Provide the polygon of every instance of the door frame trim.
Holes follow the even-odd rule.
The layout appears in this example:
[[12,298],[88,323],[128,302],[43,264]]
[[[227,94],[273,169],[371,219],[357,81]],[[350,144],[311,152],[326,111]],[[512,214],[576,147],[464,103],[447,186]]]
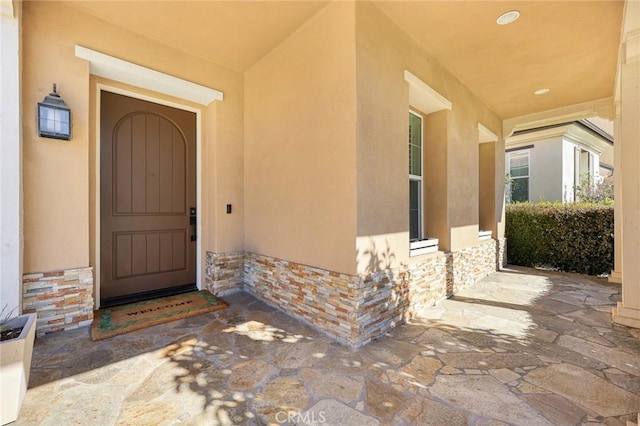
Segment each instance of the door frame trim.
[[124,89],[96,81],[95,130],[95,189],[95,226],[93,230],[95,237],[95,250],[94,280],[95,285],[94,300],[96,309],[100,309],[100,274],[101,270],[100,257],[100,228],[101,224],[100,205],[100,180],[101,172],[100,141],[101,119],[101,91],[105,91],[190,112],[195,113],[196,117],[196,205],[198,218],[196,228],[198,238],[196,242],[196,285],[198,289],[202,289],[202,204],[202,115],[202,110],[197,108]]

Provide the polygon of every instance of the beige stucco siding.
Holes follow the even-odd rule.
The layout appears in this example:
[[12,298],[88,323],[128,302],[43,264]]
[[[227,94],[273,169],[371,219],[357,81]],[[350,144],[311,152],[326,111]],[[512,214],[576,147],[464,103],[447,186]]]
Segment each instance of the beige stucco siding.
[[496,161],[504,157],[501,155],[496,155],[496,142],[487,142],[479,145],[479,168],[479,226],[481,230],[492,230],[494,239],[497,234],[496,224],[501,221],[496,216],[496,212],[498,204],[496,198],[496,179],[500,182],[504,180],[501,175],[496,176]]
[[356,25],[357,75],[357,165],[358,273],[367,273],[398,266],[403,254],[409,251],[409,220],[408,147],[408,86],[403,78],[402,58],[407,48],[403,45],[404,34],[396,27],[383,20],[377,23],[378,15],[368,13],[368,9],[358,4]]
[[[529,201],[533,203],[544,201],[554,202],[563,200],[563,187],[566,182],[563,182],[563,171],[567,171],[571,179],[570,186],[572,191],[573,183],[573,148],[563,154],[563,141],[561,137],[541,139],[532,144],[530,141],[509,145],[508,150],[521,148],[528,149],[529,153]],[[563,157],[569,165],[569,168],[563,167]],[[509,156],[505,154],[505,161]]]
[[[425,142],[425,197],[431,199],[425,209],[426,235],[441,238],[441,250],[456,250],[477,244],[480,203],[478,121],[500,136],[500,119],[407,34],[370,3],[331,3],[243,75],[143,38],[61,3],[31,2],[25,4],[23,96],[25,163],[25,272],[85,266],[94,262],[96,164],[95,135],[95,79],[90,79],[88,62],[75,57],[74,47],[80,45],[224,92],[224,101],[199,108],[202,128],[202,195],[203,251],[222,252],[248,251],[339,272],[352,273],[395,266],[408,260],[408,212],[407,139],[408,87],[402,73],[408,69],[454,105],[426,134],[433,133],[437,142]],[[36,137],[35,106],[49,91],[53,81],[73,111],[74,136],[70,143]],[[495,159],[496,176],[502,175],[503,155]],[[496,201],[493,215],[502,218],[502,204]],[[497,182],[495,193],[496,200],[502,196],[502,182]],[[225,204],[233,204],[233,214],[225,215]],[[364,254],[376,253],[376,265]],[[501,153],[505,146],[499,140],[495,149]],[[153,96],[181,103],[160,93]],[[145,94],[117,83],[107,83]],[[426,125],[440,113],[426,119]]]
[[557,201],[562,200],[562,144],[562,139],[537,143],[530,151],[530,202],[551,201]]
[[245,249],[250,252],[271,256],[338,272],[355,273],[356,174],[355,145],[355,62],[354,3],[333,3],[309,21],[245,74]]
[[[203,158],[203,214],[201,218],[206,224],[203,251],[232,251],[241,249],[243,242],[243,181],[243,126],[242,117],[243,99],[242,76],[225,68],[166,47],[83,13],[65,4],[48,2],[24,2],[22,93],[24,125],[24,272],[58,270],[91,264],[90,237],[94,232],[94,218],[89,218],[95,202],[95,132],[89,123],[95,114],[88,62],[75,57],[75,46],[80,45],[165,73],[220,90],[224,93],[224,101],[201,107]],[[73,112],[73,139],[68,142],[39,138],[36,131],[35,105],[50,91],[53,82],[58,83],[58,91]],[[234,214],[224,215],[225,203],[234,203]],[[152,94],[158,98],[167,99],[161,94]]]
[[[425,184],[427,195],[439,205],[425,205],[427,220],[431,209],[438,211],[435,223],[426,224],[427,232],[435,230],[438,235],[430,235],[441,239],[441,249],[456,250],[477,244],[479,216],[479,172],[478,121],[500,136],[501,123],[498,117],[461,83],[375,6],[369,3],[359,2],[356,7],[358,114],[358,251],[363,254],[375,246],[377,251],[386,251],[393,265],[408,261],[408,152],[407,143],[409,99],[408,85],[403,77],[404,70],[408,70],[453,103],[452,111],[446,112],[446,139],[442,135],[443,129],[435,131],[440,135],[432,147],[425,141],[425,156],[431,150],[445,164],[439,171],[425,170]],[[365,272],[371,261],[359,258],[360,272]],[[503,152],[504,143],[496,143],[496,152]],[[497,170],[503,169],[503,160],[499,159],[495,165]],[[425,129],[425,136],[433,130]],[[494,216],[502,217],[497,211]],[[429,166],[429,159],[424,163]]]

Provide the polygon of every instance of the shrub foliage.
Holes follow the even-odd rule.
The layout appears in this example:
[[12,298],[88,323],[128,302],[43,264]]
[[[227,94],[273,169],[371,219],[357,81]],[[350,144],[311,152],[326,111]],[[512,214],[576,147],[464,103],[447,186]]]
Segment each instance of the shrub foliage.
[[594,275],[609,273],[613,268],[614,232],[614,213],[613,206],[598,204],[555,204],[545,203],[539,204],[517,203],[506,206],[506,227],[505,232],[508,242],[507,257],[510,264],[533,267],[539,266],[556,268],[562,271],[584,273]]

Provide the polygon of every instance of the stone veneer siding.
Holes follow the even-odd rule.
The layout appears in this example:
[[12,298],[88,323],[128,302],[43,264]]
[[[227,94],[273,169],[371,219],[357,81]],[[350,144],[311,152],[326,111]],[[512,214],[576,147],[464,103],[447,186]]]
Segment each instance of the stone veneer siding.
[[207,260],[205,281],[209,290],[217,294],[239,290],[243,288],[269,304],[312,325],[340,342],[353,347],[360,347],[405,321],[419,315],[421,311],[433,306],[438,302],[495,271],[499,263],[499,250],[505,244],[495,240],[486,240],[475,246],[452,253],[437,252],[413,258],[400,268],[384,270],[365,275],[348,275],[253,253],[231,253],[221,254],[207,253]]
[[252,253],[246,253],[244,264],[245,289],[266,302],[315,326],[341,342],[353,346],[359,333],[356,322],[358,307],[355,301],[360,290],[358,280],[353,276],[329,271]]
[[231,293],[242,290],[244,285],[244,253],[240,252],[220,253],[206,252],[205,277],[205,287],[212,293],[218,295]]
[[410,279],[407,269],[403,267],[398,269],[390,269],[363,276],[354,277],[359,284],[359,293],[356,300],[358,308],[356,319],[356,329],[359,334],[352,339],[351,346],[358,347],[362,346],[404,322],[406,316],[409,309]]
[[68,330],[91,324],[93,319],[94,300],[93,293],[94,280],[92,267],[28,274],[23,275],[23,313],[37,313],[36,334],[40,336],[53,331]]
[[496,240],[496,270],[499,270],[503,268],[507,265],[507,241],[505,237],[501,239]]
[[447,256],[442,252],[436,252],[425,256],[421,256],[415,260],[410,261],[408,268],[409,278],[409,309],[407,317],[411,318],[417,315],[422,311],[433,306],[438,302],[447,297]]
[[496,240],[488,240],[482,241],[477,245],[472,247],[468,247],[459,251],[447,253],[447,291],[448,295],[454,294],[496,271],[497,269],[497,244]]
[[393,328],[422,309],[431,306],[446,296],[444,289],[446,281],[445,254],[435,253],[426,257],[426,261],[413,263],[408,267],[380,271],[364,276],[360,276],[338,273],[256,254],[246,253],[244,265],[245,288],[254,295],[268,303],[311,324],[343,343],[353,347],[360,347]]

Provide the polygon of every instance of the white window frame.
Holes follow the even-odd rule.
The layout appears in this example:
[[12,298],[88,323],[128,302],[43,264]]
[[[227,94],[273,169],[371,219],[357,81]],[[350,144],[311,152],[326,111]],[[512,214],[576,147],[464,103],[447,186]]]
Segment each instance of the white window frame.
[[[528,182],[527,189],[528,197],[527,202],[531,202],[531,148],[521,149],[515,149],[507,153],[507,162],[509,169],[509,176],[512,181],[518,179],[528,178]],[[511,170],[511,156],[514,152],[519,154],[526,153],[527,155],[527,166],[528,172],[527,176],[513,177]],[[513,188],[512,182],[509,185],[509,190],[511,197],[511,202],[514,202],[512,194]]]
[[[418,212],[419,216],[418,227],[418,239],[413,241],[415,242],[423,240],[424,232],[424,213],[423,194],[424,156],[424,118],[422,114],[410,109],[409,113],[419,118],[420,118],[420,153],[421,157],[420,161],[421,167],[421,175],[414,175],[409,173],[409,181],[418,181]],[[411,139],[409,139],[409,149],[411,144]]]
[[[422,117],[421,126],[424,127],[424,117],[439,111],[452,109],[452,103],[410,71],[405,69],[404,74],[404,78],[409,87],[409,100],[410,112]],[[417,241],[410,242],[410,256],[415,256],[438,251],[439,239],[425,237],[424,224],[425,209],[423,204],[424,188],[424,128],[422,128],[422,176],[420,176],[420,225],[419,235],[421,239]],[[410,107],[412,107],[422,112],[418,113]]]
[[[438,246],[439,240],[435,238],[426,238],[424,231],[424,198],[423,194],[424,188],[424,115],[414,110],[409,109],[409,113],[420,118],[420,151],[421,175],[414,175],[409,173],[409,182],[414,181],[418,182],[418,212],[419,216],[418,227],[418,239],[410,241],[410,256],[417,256],[438,251]],[[409,138],[409,150],[411,147]]]

